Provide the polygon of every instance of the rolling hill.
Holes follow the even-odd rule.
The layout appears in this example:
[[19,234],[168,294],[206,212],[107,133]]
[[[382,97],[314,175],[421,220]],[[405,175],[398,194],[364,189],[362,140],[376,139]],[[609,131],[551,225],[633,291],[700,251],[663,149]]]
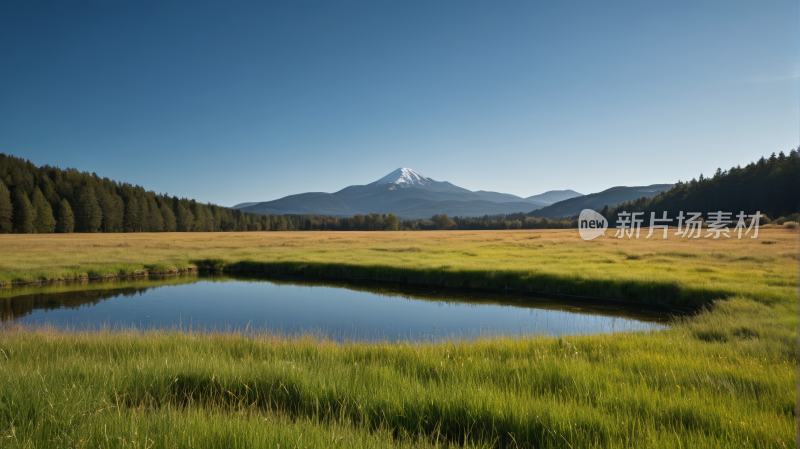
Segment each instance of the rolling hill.
[[610,188],[601,192],[576,197],[557,202],[548,206],[535,210],[529,214],[530,216],[551,218],[576,216],[584,209],[601,210],[605,205],[613,206],[625,202],[634,200],[642,197],[651,198],[662,192],[670,190],[675,184],[656,184],[648,186],[628,187],[622,186]]

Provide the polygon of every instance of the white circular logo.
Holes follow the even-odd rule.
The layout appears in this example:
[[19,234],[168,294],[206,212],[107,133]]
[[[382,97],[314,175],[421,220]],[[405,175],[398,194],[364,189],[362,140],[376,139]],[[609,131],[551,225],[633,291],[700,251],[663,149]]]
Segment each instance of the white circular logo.
[[583,209],[579,216],[579,232],[582,239],[587,240],[591,240],[601,235],[605,235],[608,225],[606,218],[593,210],[589,209]]

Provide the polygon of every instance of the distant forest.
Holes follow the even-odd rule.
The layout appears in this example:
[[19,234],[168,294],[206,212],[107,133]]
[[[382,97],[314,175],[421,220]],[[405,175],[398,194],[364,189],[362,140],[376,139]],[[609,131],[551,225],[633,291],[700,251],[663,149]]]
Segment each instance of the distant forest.
[[[735,216],[742,211],[749,215],[759,211],[767,217],[760,222],[764,224],[776,219],[781,223],[785,221],[798,221],[800,210],[800,148],[790,151],[788,156],[781,152],[751,163],[744,167],[739,166],[723,171],[720,167],[712,177],[706,177],[702,174],[696,179],[686,182],[679,181],[675,187],[652,198],[645,197],[616,205],[607,205],[598,212],[609,220],[609,227],[615,227],[617,216],[620,212],[643,212],[643,225],[650,226],[650,212],[655,212],[658,219],[666,211],[669,218],[675,218],[679,212],[701,212],[705,218],[708,213],[718,211],[731,212],[735,224]],[[435,216],[430,219],[402,221],[402,229],[433,229],[491,230],[510,229],[558,229],[578,227],[578,217],[574,216],[552,219],[535,217],[535,212],[477,217],[453,217],[448,220]]]
[[140,232],[241,231],[280,230],[292,229],[294,223],[286,218],[246,213],[237,210],[147,191],[143,187],[114,181],[84,172],[48,166],[37,167],[29,161],[0,153],[0,233]]
[[541,218],[531,217],[523,212],[511,214],[487,215],[480,217],[462,217],[456,216],[451,218],[444,215],[438,215],[428,219],[411,220],[402,222],[402,229],[415,230],[436,230],[449,229],[472,230],[494,230],[517,229],[561,229],[573,227],[577,227],[577,216],[554,220],[549,219],[545,217]]
[[357,215],[351,218],[339,218],[326,216],[282,215],[267,215],[247,213],[234,209],[148,191],[142,187],[103,178],[94,173],[80,172],[74,169],[65,170],[47,165],[39,167],[24,159],[0,153],[0,233],[141,232],[203,232],[329,230],[399,230],[399,219],[391,214]]
[[744,167],[738,166],[724,171],[720,167],[712,177],[705,177],[701,173],[699,178],[686,182],[679,181],[675,187],[652,198],[643,198],[613,206],[607,206],[598,212],[609,220],[609,226],[613,227],[620,212],[643,212],[644,224],[649,226],[651,212],[655,212],[658,219],[664,211],[669,218],[675,218],[680,211],[689,212],[702,212],[705,218],[708,212],[722,211],[732,213],[733,220],[742,211],[749,215],[759,212],[767,216],[767,220],[788,217],[796,219],[800,209],[800,147],[796,150],[791,150],[788,156],[781,152],[777,155],[773,153],[769,158],[762,158]]
[[[534,217],[532,212],[478,217],[449,217],[443,214],[426,219],[400,221],[395,215],[374,213],[345,218],[320,215],[262,215],[147,191],[141,186],[121,183],[84,172],[48,166],[37,167],[29,161],[0,153],[0,233],[141,232],[295,231],[310,230],[354,231],[413,230],[452,230],[559,229],[577,227],[577,216],[552,219]],[[609,220],[609,226],[613,227],[620,212],[644,212],[645,225],[649,225],[650,211],[655,212],[659,218],[665,210],[672,219],[680,211],[706,213],[719,210],[736,214],[742,211],[752,215],[757,210],[771,218],[787,216],[795,217],[800,210],[800,155],[797,150],[791,150],[788,156],[781,152],[742,167],[734,167],[729,170],[718,169],[714,175],[677,183],[675,187],[652,198],[643,198],[617,205],[608,205],[599,212]]]

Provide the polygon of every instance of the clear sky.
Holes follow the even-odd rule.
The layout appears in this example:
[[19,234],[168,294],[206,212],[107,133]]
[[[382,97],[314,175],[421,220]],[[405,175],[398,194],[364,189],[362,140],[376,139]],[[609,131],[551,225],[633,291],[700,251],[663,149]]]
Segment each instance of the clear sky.
[[615,185],[646,185],[687,179],[797,147],[800,131],[800,7],[797,0],[719,1],[379,0],[159,2],[117,1],[0,2],[0,152],[30,159],[33,163],[72,167],[170,194],[226,205],[312,191],[333,192],[349,185],[373,182],[400,166],[473,190],[490,190],[526,196],[561,188],[589,194]]

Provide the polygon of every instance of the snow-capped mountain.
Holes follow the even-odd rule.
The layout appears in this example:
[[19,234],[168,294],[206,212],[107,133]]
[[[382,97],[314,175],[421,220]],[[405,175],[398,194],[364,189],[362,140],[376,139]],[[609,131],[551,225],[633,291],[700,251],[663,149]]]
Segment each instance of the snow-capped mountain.
[[[339,216],[351,216],[355,214],[382,213],[393,213],[402,218],[427,218],[440,213],[463,216],[479,216],[522,212],[527,213],[552,205],[582,194],[572,191],[550,191],[533,197],[525,198],[509,194],[484,190],[472,191],[452,184],[446,181],[437,181],[408,168],[400,168],[367,185],[351,185],[333,193],[321,192],[311,192],[292,195],[272,201],[239,204],[235,208],[248,212],[267,214],[319,214]],[[650,197],[655,195],[658,189],[651,194],[639,192],[646,187],[637,187],[618,192],[604,204],[615,204],[645,196]],[[606,200],[603,192],[597,200]]]
[[423,188],[437,182],[434,180],[424,176],[413,170],[408,168],[399,168],[384,177],[373,183],[377,185],[388,184],[393,183],[402,188],[417,187],[421,187]]

